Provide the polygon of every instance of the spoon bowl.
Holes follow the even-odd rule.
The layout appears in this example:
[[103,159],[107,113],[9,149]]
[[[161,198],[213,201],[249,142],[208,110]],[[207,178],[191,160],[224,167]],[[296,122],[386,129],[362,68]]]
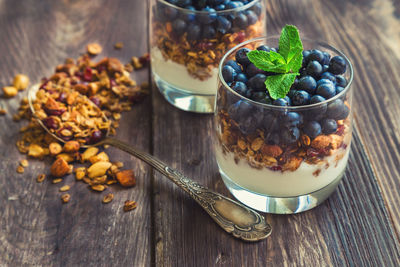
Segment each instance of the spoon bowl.
[[[89,145],[83,145],[82,147],[110,145],[128,153],[142,160],[153,167],[186,192],[210,215],[213,220],[227,232],[231,234],[235,237],[250,242],[262,240],[266,238],[270,235],[272,230],[270,225],[265,221],[264,217],[255,211],[237,202],[218,193],[212,191],[186,177],[178,171],[171,168],[161,161],[148,153],[138,150],[119,140],[108,137],[109,129],[107,129],[107,133],[103,139],[97,143]],[[32,114],[43,128],[52,136],[59,141],[64,143],[67,142],[49,130],[36,113],[33,102],[36,98],[36,94],[40,88],[40,85],[33,85],[28,92],[28,100]],[[108,120],[102,111],[103,119]]]

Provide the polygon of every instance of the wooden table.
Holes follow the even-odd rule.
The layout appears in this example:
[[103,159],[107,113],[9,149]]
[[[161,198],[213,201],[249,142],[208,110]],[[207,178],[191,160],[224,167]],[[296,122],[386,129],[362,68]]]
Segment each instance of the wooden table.
[[[198,205],[173,184],[142,162],[114,149],[108,149],[113,160],[122,160],[127,168],[133,168],[138,175],[138,185],[132,189],[111,188],[117,197],[108,206],[101,203],[102,195],[88,190],[84,183],[76,183],[71,175],[62,184],[72,184],[70,203],[63,205],[60,200],[59,186],[48,180],[40,184],[35,181],[37,173],[48,172],[49,162],[31,160],[30,165],[22,175],[16,173],[17,162],[24,157],[18,153],[15,144],[21,124],[12,122],[12,116],[17,110],[19,101],[26,92],[10,100],[0,98],[0,104],[10,112],[0,118],[0,266],[211,266],[400,266],[400,90],[400,2],[396,0],[320,1],[268,0],[268,33],[276,35],[285,24],[296,24],[304,35],[324,40],[344,51],[354,63],[355,128],[349,163],[345,176],[338,189],[325,203],[310,211],[291,216],[266,215],[266,219],[273,226],[273,233],[267,240],[257,243],[245,243],[235,239],[220,229]],[[26,73],[33,82],[51,74],[56,65],[63,62],[66,57],[78,57],[88,42],[98,42],[105,48],[101,56],[114,56],[127,63],[131,56],[139,56],[149,50],[147,13],[148,1],[102,1],[0,0],[0,86],[9,85],[16,73]],[[229,195],[219,176],[211,144],[212,115],[201,115],[183,112],[169,105],[153,85],[150,96],[124,116],[117,137],[153,154],[190,177],[222,194]],[[139,205],[136,210],[125,214],[121,208],[125,199],[135,199]],[[150,81],[150,71],[146,69],[133,74],[138,82]],[[113,49],[115,42],[124,42],[124,48],[120,51]]]

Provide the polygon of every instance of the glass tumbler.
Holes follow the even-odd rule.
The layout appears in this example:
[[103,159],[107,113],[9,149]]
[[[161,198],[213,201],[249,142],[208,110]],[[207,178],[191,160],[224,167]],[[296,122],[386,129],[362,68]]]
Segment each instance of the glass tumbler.
[[[214,113],[215,96],[217,87],[218,65],[224,54],[230,49],[242,42],[257,37],[264,36],[266,32],[265,0],[253,0],[244,5],[231,9],[216,11],[198,11],[194,7],[182,8],[163,0],[150,0],[150,35],[151,66],[154,79],[160,91],[168,102],[182,110],[203,113]],[[199,5],[202,1],[193,1],[193,5]]]
[[[244,47],[254,49],[260,45],[266,45],[270,47],[278,47],[279,38],[275,37],[264,37],[245,42],[231,49],[223,58],[219,66],[218,87],[215,115],[215,127],[214,142],[216,159],[223,181],[232,194],[240,201],[250,207],[263,212],[282,214],[296,213],[308,210],[320,204],[335,190],[345,171],[348,160],[352,135],[352,94],[351,85],[353,77],[353,70],[351,64],[345,55],[333,47],[324,43],[307,39],[302,39],[304,49],[316,49],[327,52],[332,56],[339,55],[345,59],[347,67],[344,74],[337,78],[346,83],[344,87],[336,88],[337,95],[319,103],[300,106],[278,106],[249,99],[234,91],[224,80],[222,74],[222,68],[227,61],[234,58],[236,51]],[[332,129],[324,128],[333,125]]]

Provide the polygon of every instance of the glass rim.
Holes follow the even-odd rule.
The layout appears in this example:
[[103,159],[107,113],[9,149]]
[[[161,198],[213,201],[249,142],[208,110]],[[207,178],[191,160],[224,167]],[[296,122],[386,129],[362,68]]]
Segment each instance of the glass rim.
[[269,40],[274,39],[279,40],[279,35],[268,36],[254,38],[241,43],[230,49],[222,58],[219,65],[218,70],[218,77],[221,82],[225,88],[242,99],[248,101],[252,104],[260,106],[266,108],[281,110],[283,109],[288,110],[305,110],[310,108],[319,107],[330,103],[346,94],[350,89],[353,79],[353,67],[350,61],[345,54],[340,51],[334,47],[322,41],[312,39],[305,37],[300,38],[303,41],[316,42],[317,44],[327,48],[331,50],[340,56],[344,58],[348,66],[349,66],[350,76],[346,86],[343,91],[333,97],[326,100],[322,102],[306,105],[298,106],[278,106],[270,104],[266,104],[255,101],[249,98],[243,96],[238,93],[231,88],[225,81],[222,76],[222,72],[223,64],[226,60],[233,52],[239,48],[251,43],[264,40]]
[[265,0],[254,0],[240,7],[224,10],[214,11],[216,12],[211,12],[199,10],[192,10],[184,8],[174,5],[170,3],[165,0],[157,0],[155,1],[160,2],[166,5],[181,11],[185,13],[198,14],[210,14],[208,13],[221,14],[235,12],[243,11],[255,5],[256,3],[264,1]]

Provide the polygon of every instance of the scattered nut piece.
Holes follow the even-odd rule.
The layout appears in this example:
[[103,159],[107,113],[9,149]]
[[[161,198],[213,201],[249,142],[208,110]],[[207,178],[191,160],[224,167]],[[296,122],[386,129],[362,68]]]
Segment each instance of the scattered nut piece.
[[13,82],[13,86],[18,90],[23,90],[27,88],[29,84],[29,80],[28,76],[27,76],[23,74],[17,74],[14,78]]
[[49,144],[49,148],[50,154],[54,156],[59,154],[61,153],[63,148],[62,147],[60,144],[56,142],[53,142]]
[[86,161],[87,161],[92,157],[98,153],[99,149],[96,147],[91,147],[87,148],[82,154],[82,157],[81,158],[83,162]]
[[125,170],[116,173],[116,177],[118,181],[122,186],[127,187],[131,187],[136,185],[136,180],[134,175],[133,170]]
[[124,204],[123,210],[126,212],[134,209],[137,207],[137,203],[134,201],[126,200]]
[[24,173],[24,167],[20,166],[18,166],[16,171],[18,171],[16,172],[21,174]]
[[251,144],[251,149],[254,151],[258,151],[263,145],[264,144],[264,140],[260,138],[256,138],[256,140],[255,138]]
[[267,145],[265,144],[262,148],[262,153],[275,158],[279,156],[283,153],[283,151],[280,146],[276,145]]
[[105,190],[105,187],[103,185],[99,184],[95,185],[93,185],[91,186],[92,190],[101,192]]
[[66,175],[70,171],[70,167],[66,161],[62,158],[57,158],[52,165],[50,170],[52,175],[55,177],[62,177]]
[[62,186],[59,190],[60,192],[64,192],[70,190],[70,186],[69,185],[66,185]]
[[110,194],[105,195],[102,201],[105,205],[106,204],[109,203],[113,200],[114,196],[112,193],[108,193]]
[[89,161],[93,164],[100,161],[109,161],[109,158],[107,154],[103,151],[96,155],[91,157],[89,160]]
[[133,66],[136,70],[139,69],[143,68],[143,66],[140,61],[138,57],[132,57],[132,62]]
[[16,96],[18,92],[17,88],[16,88],[12,86],[5,86],[7,87],[3,87],[3,92],[5,97],[10,98]]
[[55,157],[60,158],[61,158],[67,162],[68,163],[70,163],[74,161],[75,160],[73,156],[70,154],[64,153],[60,153],[62,154],[59,154]]
[[28,155],[35,158],[40,158],[44,156],[44,150],[40,145],[34,144],[30,144],[28,149]]
[[80,146],[79,142],[75,141],[69,141],[64,144],[63,150],[68,153],[73,153],[79,151],[80,147]]
[[109,163],[111,162],[99,161],[90,166],[87,171],[88,173],[88,177],[91,178],[97,177],[105,175],[107,171],[111,166],[113,164]]
[[40,183],[44,181],[46,177],[46,175],[44,174],[39,174],[37,178],[37,182]]
[[20,165],[25,168],[29,166],[29,164],[28,160],[25,159],[20,161]]
[[124,164],[123,162],[115,162],[114,165],[115,163],[116,167],[121,168],[125,165]]
[[87,45],[87,52],[92,55],[96,55],[102,52],[102,47],[97,43],[91,43]]
[[123,44],[122,42],[117,42],[114,46],[115,49],[122,49],[124,45]]
[[78,180],[82,180],[85,176],[85,172],[81,171],[77,171],[75,175],[77,181]]
[[69,194],[65,194],[61,196],[61,199],[63,203],[68,203],[70,200],[70,195]]
[[62,179],[60,178],[56,178],[58,179],[54,179],[53,178],[52,183],[55,184],[62,182]]

